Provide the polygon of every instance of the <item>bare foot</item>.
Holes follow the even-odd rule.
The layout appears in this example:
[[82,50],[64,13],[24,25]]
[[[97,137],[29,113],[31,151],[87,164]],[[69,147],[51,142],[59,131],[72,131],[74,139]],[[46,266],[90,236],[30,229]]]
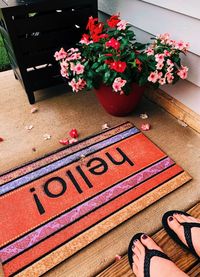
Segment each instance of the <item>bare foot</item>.
[[[141,237],[141,241],[137,240],[135,241],[132,249],[133,253],[133,268],[132,266],[133,271],[136,276],[137,277],[146,277],[148,276],[144,276],[144,270],[145,252],[145,248],[150,249],[157,250],[163,252],[161,248],[149,237],[147,235],[143,234]],[[151,258],[150,263],[150,276],[153,277],[161,277],[159,276],[166,277],[184,277],[189,276],[183,272],[171,261],[160,257],[155,256]]]
[[[185,222],[192,223],[200,223],[200,219],[197,219],[191,216],[187,216],[182,214],[174,214],[173,216],[169,216],[168,219],[168,224],[171,229],[176,233],[181,241],[187,246],[188,246],[186,240],[185,241],[184,229],[181,223],[187,223]],[[200,257],[200,228],[198,227],[192,227],[191,232],[192,240],[194,248],[199,257]]]

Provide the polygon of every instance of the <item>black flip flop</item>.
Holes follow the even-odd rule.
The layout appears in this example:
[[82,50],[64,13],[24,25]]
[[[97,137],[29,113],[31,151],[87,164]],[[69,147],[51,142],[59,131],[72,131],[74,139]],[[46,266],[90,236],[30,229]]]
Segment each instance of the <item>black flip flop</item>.
[[[170,260],[170,259],[167,255],[160,251],[156,250],[150,250],[146,248],[145,249],[146,251],[145,255],[144,268],[144,277],[150,277],[150,262],[151,258],[155,256],[160,257],[165,259]],[[128,258],[131,269],[132,269],[133,265],[133,257],[132,259],[133,253],[132,248],[135,240],[140,240],[141,236],[145,233],[136,233],[138,234],[134,235],[129,244],[128,251]]]
[[196,252],[193,245],[191,233],[191,229],[194,227],[196,227],[200,228],[200,223],[197,223],[193,222],[189,223],[185,222],[186,223],[179,223],[183,226],[184,230],[185,239],[188,245],[187,247],[182,241],[181,241],[176,233],[169,227],[167,218],[176,214],[181,214],[187,216],[191,216],[185,212],[180,211],[176,210],[172,210],[167,212],[163,215],[162,222],[164,228],[170,237],[178,244],[183,248],[189,251],[190,252],[199,259],[200,259],[200,258]]

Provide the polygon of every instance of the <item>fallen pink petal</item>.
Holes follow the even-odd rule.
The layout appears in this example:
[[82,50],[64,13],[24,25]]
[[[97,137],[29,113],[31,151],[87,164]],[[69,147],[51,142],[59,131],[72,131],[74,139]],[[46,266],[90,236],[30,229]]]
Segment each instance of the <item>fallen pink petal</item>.
[[102,125],[102,130],[105,130],[110,128],[110,126],[106,123]]
[[63,145],[69,145],[69,140],[70,139],[67,138],[59,140],[59,143]]
[[141,130],[146,131],[150,130],[151,129],[151,125],[148,123],[144,124],[141,125]]
[[26,131],[27,130],[29,130],[33,129],[34,126],[32,125],[29,125],[25,126]]
[[115,261],[117,261],[121,260],[122,256],[118,255],[115,256]]
[[147,119],[149,117],[146,113],[142,113],[141,115],[140,113],[140,118],[143,119]]
[[50,140],[51,139],[51,135],[49,134],[44,134],[43,136],[44,140]]
[[69,140],[69,144],[72,144],[78,141],[77,139],[73,138]]
[[35,107],[31,109],[31,113],[35,113],[39,110],[37,109],[39,108]]

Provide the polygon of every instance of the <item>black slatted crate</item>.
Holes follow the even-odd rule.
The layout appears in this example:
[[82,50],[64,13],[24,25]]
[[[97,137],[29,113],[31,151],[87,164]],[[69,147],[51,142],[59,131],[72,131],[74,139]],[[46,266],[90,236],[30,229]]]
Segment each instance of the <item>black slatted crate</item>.
[[16,79],[20,80],[25,89],[30,103],[35,104],[34,91],[64,82],[60,76],[58,63],[54,59],[54,54],[60,47],[69,48],[74,46],[80,39],[81,35],[84,31],[89,16],[97,17],[97,0],[58,0],[54,1],[40,0],[22,0],[18,1],[10,0],[0,0],[0,29]]

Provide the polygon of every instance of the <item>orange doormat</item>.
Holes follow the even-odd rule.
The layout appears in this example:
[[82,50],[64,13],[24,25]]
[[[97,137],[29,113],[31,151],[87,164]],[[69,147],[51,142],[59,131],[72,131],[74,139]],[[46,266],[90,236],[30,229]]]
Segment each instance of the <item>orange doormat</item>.
[[161,150],[129,122],[85,139],[69,147],[65,148],[15,169],[0,176],[0,259],[2,263],[5,276],[39,276],[73,254],[143,209],[182,185],[191,179],[189,175]]

